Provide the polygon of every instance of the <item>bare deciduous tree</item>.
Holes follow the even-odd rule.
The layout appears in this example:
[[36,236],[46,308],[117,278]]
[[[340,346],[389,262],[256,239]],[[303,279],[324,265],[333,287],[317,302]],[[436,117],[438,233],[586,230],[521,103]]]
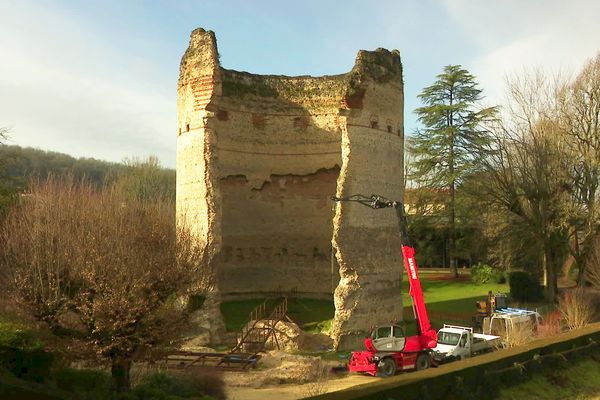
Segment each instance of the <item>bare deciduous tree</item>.
[[592,245],[590,250],[588,254],[587,265],[585,273],[586,281],[590,283],[595,289],[600,289],[600,239],[596,239]]
[[132,158],[128,158],[123,161],[125,169],[115,182],[116,185],[123,193],[128,198],[135,198],[141,201],[158,198],[170,201],[175,201],[175,171],[163,168],[157,156],[152,155],[144,159]]
[[517,224],[512,224],[508,228],[521,235],[520,241],[526,238],[528,246],[538,248],[541,254],[541,262],[544,270],[547,296],[549,300],[554,300],[557,290],[557,265],[561,262],[556,258],[557,250],[562,246],[565,228],[564,211],[569,189],[568,163],[559,125],[556,122],[556,85],[549,81],[540,73],[512,78],[508,83],[510,102],[502,123],[497,127],[495,140],[485,159],[486,180],[480,182],[479,189],[489,202],[501,212],[507,213],[516,218]]
[[[14,185],[14,180],[9,176],[7,170],[9,166],[5,157],[0,157],[0,220],[3,218],[14,197],[15,192]],[[4,145],[9,136],[10,128],[6,127],[0,127],[0,146]]]
[[572,225],[573,244],[570,248],[579,269],[578,280],[579,286],[583,286],[585,282],[585,269],[589,261],[590,252],[596,238],[600,233],[600,208],[598,207],[600,186],[600,52],[596,57],[588,62],[576,78],[570,83],[564,86],[558,94],[559,115],[561,127],[565,134],[569,148],[569,157],[572,161],[572,206],[570,210],[570,221]]
[[0,144],[3,144],[6,139],[8,139],[9,128],[5,127],[0,127]]
[[182,226],[176,233],[174,203],[158,199],[138,200],[124,197],[114,188],[96,189],[89,183],[49,178],[46,182],[33,182],[30,191],[8,215],[0,233],[0,262],[4,273],[1,282],[4,289],[13,293],[25,310],[46,323],[56,332],[69,333],[82,338],[101,355],[110,359],[115,390],[122,391],[129,389],[129,373],[133,357],[166,339],[173,338],[174,323],[184,316],[178,306],[178,300],[186,291],[203,286],[209,274],[205,271],[193,237]]

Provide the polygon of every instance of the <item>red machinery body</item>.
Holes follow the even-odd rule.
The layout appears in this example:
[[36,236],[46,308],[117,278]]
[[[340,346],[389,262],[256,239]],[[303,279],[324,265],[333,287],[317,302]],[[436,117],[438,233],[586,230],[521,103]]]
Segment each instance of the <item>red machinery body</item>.
[[[364,373],[374,376],[376,376],[378,372],[378,364],[379,360],[373,360],[374,353],[367,351],[362,351],[360,352],[353,352],[350,357],[348,367],[351,372]],[[386,356],[392,358],[397,366],[397,370],[412,370],[417,368],[416,364],[419,353],[417,352],[412,353],[404,352],[393,352]]]
[[[386,376],[393,375],[396,371],[426,368],[430,365],[429,349],[435,348],[437,344],[437,333],[432,327],[428,316],[421,285],[418,275],[418,268],[415,258],[415,249],[408,245],[408,237],[403,205],[399,202],[391,202],[373,194],[370,198],[358,195],[345,199],[333,198],[339,201],[356,201],[376,209],[390,207],[395,208],[399,222],[400,233],[404,263],[409,282],[409,293],[412,300],[413,310],[417,324],[417,335],[403,338],[401,349],[396,349],[389,351],[377,349],[373,339],[373,334],[365,339],[365,350],[352,353],[349,359],[348,366],[351,372],[367,373],[374,376],[379,372],[378,367],[385,359],[392,359],[395,364],[395,369],[388,364]],[[392,329],[397,329],[393,326],[389,331],[392,336]]]

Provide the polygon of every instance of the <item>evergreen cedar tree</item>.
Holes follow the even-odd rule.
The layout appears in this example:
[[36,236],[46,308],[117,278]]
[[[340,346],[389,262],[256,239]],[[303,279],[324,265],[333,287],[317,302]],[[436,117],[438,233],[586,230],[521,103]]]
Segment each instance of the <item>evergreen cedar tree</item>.
[[455,189],[466,175],[477,167],[479,150],[488,146],[491,140],[489,133],[485,128],[485,124],[494,119],[497,113],[497,107],[479,108],[478,103],[482,98],[482,91],[478,86],[473,75],[459,65],[448,65],[438,77],[432,86],[426,87],[418,97],[424,105],[414,110],[422,127],[415,131],[409,143],[409,150],[415,158],[414,171],[411,177],[422,187],[447,192],[448,196],[445,209],[448,220],[448,257],[453,276],[458,277],[455,253],[456,231],[455,225],[456,205]]

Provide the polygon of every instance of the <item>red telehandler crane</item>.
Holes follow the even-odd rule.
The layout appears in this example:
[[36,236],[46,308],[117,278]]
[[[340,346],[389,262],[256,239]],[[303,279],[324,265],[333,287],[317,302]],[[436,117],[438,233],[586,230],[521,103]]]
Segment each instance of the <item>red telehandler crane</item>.
[[432,327],[428,316],[421,285],[418,275],[418,269],[415,257],[415,250],[410,243],[408,235],[404,206],[402,202],[388,200],[378,195],[365,196],[360,194],[347,197],[332,197],[333,201],[356,202],[374,209],[394,208],[398,219],[400,235],[404,264],[408,277],[414,315],[417,325],[417,335],[406,337],[403,328],[396,324],[375,327],[364,341],[366,350],[353,352],[349,358],[348,367],[351,372],[358,372],[387,377],[395,375],[398,370],[408,370],[413,369],[420,370],[428,368],[431,364],[431,350],[437,346],[437,333]]

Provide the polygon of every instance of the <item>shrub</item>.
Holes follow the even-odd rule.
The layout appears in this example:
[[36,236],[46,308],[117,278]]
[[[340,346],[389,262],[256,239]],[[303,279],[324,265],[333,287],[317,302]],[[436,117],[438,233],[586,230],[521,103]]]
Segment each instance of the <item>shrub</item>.
[[579,329],[592,322],[595,315],[595,309],[592,297],[588,291],[582,288],[577,288],[565,292],[558,302],[558,308],[562,315],[567,326],[570,330]]
[[38,348],[31,349],[25,348],[17,348],[5,346],[0,346],[0,368],[5,369],[18,378],[41,383],[48,379],[54,359],[52,354]]
[[187,304],[187,309],[189,312],[193,312],[198,310],[201,309],[206,299],[204,295],[200,294],[193,294],[189,296]]
[[540,338],[552,337],[563,331],[562,330],[562,321],[563,317],[560,311],[553,311],[544,316],[542,321],[538,327],[537,336]]
[[502,271],[499,269],[486,264],[478,264],[471,267],[471,280],[476,283],[481,284],[490,282],[491,283],[505,283],[505,277]]
[[149,375],[142,379],[141,383],[130,392],[121,396],[118,400],[160,400],[167,399],[172,400],[193,398],[225,400],[224,384],[219,374],[213,370],[204,369],[177,375],[162,372],[157,372]]
[[519,323],[514,325],[512,329],[510,329],[505,339],[506,346],[510,348],[520,346],[533,340],[532,334],[533,330],[532,324],[528,323]]
[[15,376],[22,379],[38,382],[45,382],[49,376],[51,368],[54,362],[54,355],[43,350],[42,345],[34,336],[32,330],[21,324],[5,321],[0,321],[0,367],[8,371]]
[[320,359],[310,372],[310,376],[306,377],[309,382],[304,387],[306,397],[314,397],[326,393],[329,385],[329,371],[327,367]]
[[53,372],[53,377],[57,387],[63,390],[80,394],[93,395],[93,399],[108,399],[110,395],[111,383],[111,378],[109,374],[103,371],[97,370],[87,369],[59,368]]
[[513,300],[524,302],[534,302],[543,299],[543,290],[537,278],[526,272],[520,271],[516,271],[509,274],[509,279],[510,293]]
[[11,322],[4,322],[0,321],[0,346],[4,346],[16,348],[38,349],[41,348],[41,343],[35,339],[31,330],[25,326]]

